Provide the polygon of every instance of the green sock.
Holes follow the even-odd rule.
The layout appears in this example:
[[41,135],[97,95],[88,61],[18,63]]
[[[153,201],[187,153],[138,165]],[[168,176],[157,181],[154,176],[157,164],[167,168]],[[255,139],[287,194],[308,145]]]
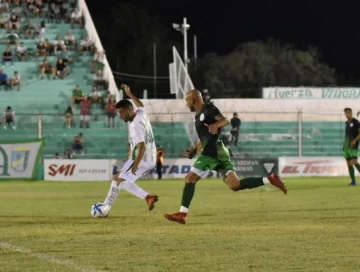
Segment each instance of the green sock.
[[354,165],[360,174],[360,164],[358,163],[354,164]]
[[184,188],[183,191],[181,206],[187,208],[189,208],[191,202],[194,195],[195,189],[195,183],[186,183]]
[[353,166],[348,166],[349,174],[351,178],[351,181],[355,181],[355,175]]
[[238,190],[250,189],[265,185],[264,184],[263,179],[262,177],[247,177],[249,178],[245,178],[241,180],[240,181],[240,186]]

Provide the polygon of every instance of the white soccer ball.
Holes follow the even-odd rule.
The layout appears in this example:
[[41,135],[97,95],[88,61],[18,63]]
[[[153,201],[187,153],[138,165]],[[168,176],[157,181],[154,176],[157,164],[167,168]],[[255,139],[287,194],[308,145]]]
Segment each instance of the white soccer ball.
[[91,210],[91,215],[96,218],[100,218],[107,217],[110,210],[109,206],[104,204],[105,203],[96,203],[92,205]]

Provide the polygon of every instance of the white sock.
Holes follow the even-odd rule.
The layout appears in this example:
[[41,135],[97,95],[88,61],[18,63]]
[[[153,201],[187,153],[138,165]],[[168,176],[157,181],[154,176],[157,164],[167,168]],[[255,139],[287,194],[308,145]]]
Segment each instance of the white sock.
[[183,206],[180,207],[180,212],[184,213],[188,213],[188,208],[187,208]]
[[270,182],[268,178],[267,177],[263,177],[263,183],[266,184],[270,184]]
[[135,196],[136,196],[142,199],[145,199],[149,194],[139,186],[136,184],[129,181],[124,181],[123,184],[123,189],[127,191]]
[[114,202],[118,196],[120,192],[123,187],[122,183],[125,183],[123,182],[119,184],[121,185],[118,186],[116,181],[112,181],[111,184],[110,189],[106,198],[104,201],[104,204],[108,205],[111,208]]

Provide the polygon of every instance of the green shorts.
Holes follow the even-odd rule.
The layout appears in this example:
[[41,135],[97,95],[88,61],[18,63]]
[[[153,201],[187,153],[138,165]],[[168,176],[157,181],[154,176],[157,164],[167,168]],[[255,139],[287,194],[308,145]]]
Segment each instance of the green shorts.
[[353,159],[357,159],[358,157],[358,149],[346,149],[344,152],[344,158],[347,160]]
[[234,167],[233,163],[229,160],[223,161],[210,157],[202,155],[200,155],[196,160],[193,165],[190,171],[198,175],[199,177],[203,178],[208,177],[211,171],[214,170],[220,173],[222,175],[220,176],[224,176],[230,171],[234,171]]

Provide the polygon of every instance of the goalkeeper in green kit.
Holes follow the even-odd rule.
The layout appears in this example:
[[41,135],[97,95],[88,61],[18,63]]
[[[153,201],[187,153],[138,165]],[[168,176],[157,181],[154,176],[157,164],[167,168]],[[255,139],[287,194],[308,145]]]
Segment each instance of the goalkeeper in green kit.
[[345,108],[344,111],[347,120],[345,124],[345,138],[343,147],[344,157],[346,159],[350,177],[351,181],[350,186],[355,186],[356,184],[355,176],[354,165],[360,174],[360,166],[358,162],[358,151],[360,136],[360,125],[359,121],[352,116],[352,108]]

